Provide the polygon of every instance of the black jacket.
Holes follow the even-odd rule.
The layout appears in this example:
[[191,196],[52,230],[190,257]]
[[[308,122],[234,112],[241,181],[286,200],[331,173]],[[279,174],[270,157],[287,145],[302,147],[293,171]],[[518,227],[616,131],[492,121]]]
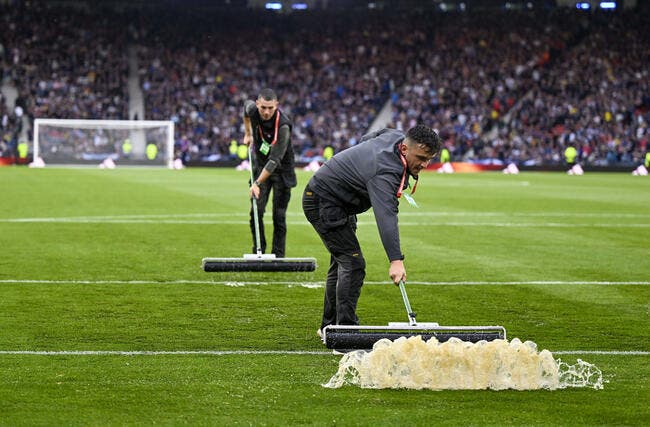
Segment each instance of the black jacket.
[[[254,148],[253,171],[255,176],[258,176],[264,167],[271,173],[279,174],[283,179],[284,184],[288,187],[295,187],[297,183],[295,171],[294,154],[291,142],[292,120],[287,114],[282,112],[278,109],[269,121],[263,121],[254,102],[249,100],[245,102],[244,114],[250,118],[254,141]],[[276,128],[277,121],[277,139],[266,154],[260,151],[265,140],[270,145],[275,138]]]

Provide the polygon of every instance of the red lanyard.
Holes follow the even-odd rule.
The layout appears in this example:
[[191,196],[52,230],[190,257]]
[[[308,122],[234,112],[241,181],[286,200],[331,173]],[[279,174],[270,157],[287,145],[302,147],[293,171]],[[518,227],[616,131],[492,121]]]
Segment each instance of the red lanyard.
[[[403,173],[397,194],[398,199],[399,197],[400,199],[403,193],[403,188],[406,181],[407,173],[407,162],[405,156],[400,152],[402,151],[398,151],[399,153],[400,159],[404,167],[404,169]],[[412,189],[410,194],[414,194],[416,190],[418,181],[418,178],[415,178],[415,183]]]
[[[272,140],[271,145],[274,145],[277,141],[279,127],[280,111],[278,110],[275,112],[277,113],[275,123],[275,128],[273,142]],[[263,142],[266,142],[263,135],[261,127],[261,123],[258,127],[259,134]]]

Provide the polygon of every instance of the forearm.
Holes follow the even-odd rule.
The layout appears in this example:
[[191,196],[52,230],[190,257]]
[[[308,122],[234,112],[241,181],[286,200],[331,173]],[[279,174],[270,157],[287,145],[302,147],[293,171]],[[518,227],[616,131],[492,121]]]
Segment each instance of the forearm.
[[381,240],[389,261],[402,260],[403,256],[400,245],[400,239],[398,223],[398,204],[396,196],[394,192],[400,183],[395,184],[394,177],[378,175],[368,182],[368,192]]
[[244,116],[243,120],[244,126],[245,136],[251,137],[252,135],[252,129],[251,120],[249,117],[245,116]]
[[255,180],[258,184],[261,184],[267,180],[271,174],[266,168],[264,168],[259,175]]
[[377,212],[375,212],[377,224],[381,240],[388,258],[391,261],[402,260],[404,257],[401,251],[400,242],[399,230],[397,222],[397,217],[395,216],[391,218],[381,218],[377,217]]
[[290,142],[290,130],[288,126],[281,126],[278,132],[278,138],[275,144],[271,148],[269,155],[269,159],[264,167],[264,171],[268,172],[269,175],[274,172],[276,168],[280,165],[281,161],[285,154],[287,149]]
[[246,146],[253,140],[252,125],[251,119],[250,117],[256,109],[255,104],[251,101],[246,101],[244,107],[242,116],[243,116],[244,131],[245,133],[244,138]]

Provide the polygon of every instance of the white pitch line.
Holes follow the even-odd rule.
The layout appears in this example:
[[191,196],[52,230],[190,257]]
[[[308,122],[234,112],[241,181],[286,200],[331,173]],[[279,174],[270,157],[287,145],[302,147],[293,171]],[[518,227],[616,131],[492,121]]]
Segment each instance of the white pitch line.
[[[132,280],[52,280],[30,279],[0,279],[0,283],[15,284],[73,284],[106,285],[118,284],[129,285],[182,285],[187,284],[210,285],[220,285],[233,287],[252,286],[275,285],[299,286],[309,288],[320,288],[324,287],[324,282],[277,281],[218,281],[196,280],[158,281]],[[650,281],[439,281],[435,282],[425,281],[408,281],[408,285],[439,286],[505,286],[540,285],[582,285],[607,286],[650,285]],[[385,285],[393,283],[389,281],[365,281],[365,285]]]
[[221,285],[233,287],[267,285],[277,285],[300,286],[310,288],[319,288],[324,286],[324,282],[272,282],[250,281],[245,282],[229,281],[212,281],[190,280],[165,281],[121,280],[62,280],[16,279],[1,279],[0,283],[31,284],[74,284],[105,285],[120,284],[129,285],[179,285],[188,284],[211,285]]
[[101,350],[94,351],[90,350],[72,351],[65,350],[61,351],[55,351],[5,350],[0,352],[0,355],[36,355],[51,356],[68,355],[83,356],[87,355],[92,356],[112,355],[121,356],[147,356],[170,355],[214,355],[218,356],[229,355],[322,355],[326,354],[331,355],[332,351],[287,351],[261,350],[257,351],[251,350],[196,350],[194,351],[190,350],[186,351],[182,350],[178,351],[123,351]]
[[[223,225],[245,225],[249,224],[248,220],[216,220],[168,219],[162,218],[158,219],[130,218],[20,218],[16,219],[0,219],[0,222],[17,223],[58,223],[81,224],[175,224],[198,225],[202,224]],[[303,222],[287,222],[292,225],[309,224],[306,220]]]
[[[83,350],[76,351],[72,350],[50,351],[22,350],[1,350],[0,355],[27,355],[50,356],[147,356],[182,355],[209,355],[216,356],[239,355],[332,355],[332,351],[287,351],[261,350],[257,351],[253,350],[207,350],[185,351],[181,350],[177,351],[141,351]],[[602,355],[625,356],[646,356],[650,355],[650,351],[638,351],[634,350],[624,351],[600,350],[568,350],[564,351],[550,351],[554,355]]]
[[[574,223],[562,223],[542,222],[538,223],[530,222],[525,223],[507,222],[436,222],[436,226],[461,227],[497,227],[506,228],[511,227],[534,228],[544,227],[553,228],[641,228],[646,228],[650,227],[650,223]],[[399,226],[430,226],[431,222],[406,222],[400,221]],[[359,222],[360,225],[374,224],[374,222]]]
[[638,213],[616,213],[594,212],[586,212],[582,213],[578,212],[472,212],[462,211],[460,212],[400,212],[398,216],[435,217],[441,216],[464,217],[572,217],[583,218],[587,217],[600,218],[650,218],[650,214]]
[[[462,286],[467,285],[474,286],[495,286],[510,285],[514,286],[521,285],[594,285],[599,286],[622,285],[650,285],[650,281],[454,281],[427,282],[425,281],[408,281],[408,284],[413,285],[438,286]],[[371,281],[368,281],[363,284],[390,284],[393,282],[385,281],[375,282]]]
[[[96,217],[89,218],[81,217],[79,218],[18,218],[0,219],[0,223],[52,223],[75,224],[163,224],[186,225],[249,225],[249,220],[226,220],[194,219],[170,219],[160,218],[156,219],[136,218],[118,218]],[[621,223],[617,222],[599,223],[588,223],[584,222],[576,223],[550,222],[504,222],[474,221],[470,222],[449,221],[435,223],[439,226],[458,227],[489,227],[512,228],[516,227],[527,228],[586,228],[650,228],[650,223]],[[430,226],[431,222],[421,221],[400,221],[399,226]],[[287,221],[287,224],[295,226],[305,226],[310,225],[306,219],[302,221]],[[370,226],[375,225],[375,221],[360,221],[356,224],[363,226]]]
[[551,353],[555,355],[584,355],[582,354],[591,355],[638,355],[645,356],[650,355],[650,351],[637,351],[633,350],[627,351],[589,350],[567,350],[565,351],[552,351]]
[[[551,217],[604,218],[650,218],[650,214],[646,213],[594,212],[477,212],[461,211],[457,212],[427,211],[406,211],[400,213],[399,217],[439,217],[443,216],[460,217]],[[57,217],[13,218],[0,219],[0,221],[10,222],[55,221],[99,220],[144,219],[202,218],[219,218],[224,217],[228,218],[239,217],[243,220],[248,220],[247,212],[239,211],[235,212],[189,213],[167,214],[136,214]],[[295,217],[304,218],[304,214],[300,212],[287,212],[287,217]],[[373,217],[372,210],[367,213],[361,214],[360,217]]]

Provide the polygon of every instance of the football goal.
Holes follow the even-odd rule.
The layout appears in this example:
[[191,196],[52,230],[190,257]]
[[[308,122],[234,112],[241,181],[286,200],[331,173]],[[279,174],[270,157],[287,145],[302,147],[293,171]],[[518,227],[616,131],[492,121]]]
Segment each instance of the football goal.
[[81,165],[96,165],[110,158],[118,165],[144,165],[173,167],[174,153],[174,123],[170,121],[101,120],[53,119],[36,118],[34,122],[33,141],[33,159],[42,158],[46,164]]

